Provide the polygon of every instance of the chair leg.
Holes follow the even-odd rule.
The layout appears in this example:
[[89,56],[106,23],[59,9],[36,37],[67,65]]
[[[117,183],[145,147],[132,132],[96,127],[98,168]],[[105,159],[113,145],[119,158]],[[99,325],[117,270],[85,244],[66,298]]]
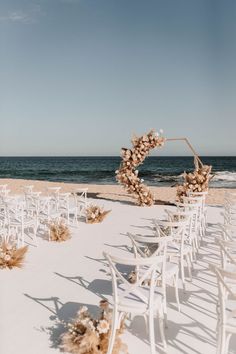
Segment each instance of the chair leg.
[[163,316],[159,314],[158,315],[158,319],[160,331],[160,335],[163,346],[166,351],[167,346],[165,337],[164,328],[164,323]]
[[150,311],[149,316],[149,336],[150,346],[151,354],[155,354],[156,353],[155,348],[155,343],[154,326],[154,320],[153,311]]
[[184,262],[182,257],[181,256],[180,263],[181,279],[182,281],[183,287],[184,293],[186,289],[185,282],[184,267]]
[[220,348],[219,354],[225,354],[226,352],[225,353],[226,339],[226,334],[224,329],[222,325],[220,329],[221,335],[220,333],[221,337]]
[[178,279],[179,277],[177,272],[174,276],[174,280],[175,294],[176,301],[178,309],[179,313],[180,311],[180,306],[178,286]]
[[113,349],[115,340],[117,326],[119,318],[119,315],[117,309],[113,308],[112,323],[110,334],[108,349],[107,354],[112,354]]
[[186,260],[187,264],[189,277],[191,282],[192,282],[192,276],[191,267],[191,263],[190,254],[187,254],[186,256]]

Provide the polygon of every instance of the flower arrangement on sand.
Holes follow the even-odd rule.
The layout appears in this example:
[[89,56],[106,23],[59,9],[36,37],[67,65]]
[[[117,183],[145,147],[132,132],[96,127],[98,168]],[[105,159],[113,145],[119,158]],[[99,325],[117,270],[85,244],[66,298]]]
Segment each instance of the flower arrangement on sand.
[[[133,149],[122,148],[121,152],[122,160],[119,170],[116,171],[116,178],[119,183],[123,185],[125,189],[129,194],[133,194],[137,199],[137,204],[140,206],[150,206],[154,204],[154,196],[146,185],[143,182],[145,181],[138,177],[138,172],[137,167],[143,163],[145,159],[149,154],[152,149],[163,146],[166,139],[162,136],[157,133],[152,129],[148,134],[145,134],[140,137],[135,136],[132,140]],[[160,130],[161,135],[163,130]]]
[[68,227],[63,220],[58,220],[60,221],[53,221],[48,224],[49,229],[50,241],[61,242],[69,240],[71,238],[71,234],[69,229]]
[[[60,347],[65,352],[75,354],[106,354],[108,349],[112,317],[112,313],[106,300],[102,300],[100,303],[100,313],[99,318],[96,319],[91,316],[86,306],[81,307],[77,314],[77,316],[73,322],[67,324],[67,331],[61,337],[62,342]],[[114,346],[112,354],[120,354],[122,353],[127,354],[127,347],[121,340],[120,335],[123,333],[125,325],[123,319],[119,330],[117,330]]]
[[112,210],[109,210],[105,211],[102,207],[95,205],[91,205],[86,208],[86,222],[90,224],[97,223],[101,223],[104,219],[110,212]]
[[177,199],[180,200],[190,192],[204,192],[208,190],[209,186],[209,181],[210,181],[212,177],[211,172],[212,166],[205,165],[201,165],[200,167],[197,165],[193,173],[184,173],[184,181],[183,185],[178,186],[177,189]]
[[18,268],[22,268],[24,263],[25,257],[25,255],[28,249],[28,246],[17,248],[17,246],[13,243],[3,241],[3,242],[0,243],[0,269],[9,268],[7,269]]

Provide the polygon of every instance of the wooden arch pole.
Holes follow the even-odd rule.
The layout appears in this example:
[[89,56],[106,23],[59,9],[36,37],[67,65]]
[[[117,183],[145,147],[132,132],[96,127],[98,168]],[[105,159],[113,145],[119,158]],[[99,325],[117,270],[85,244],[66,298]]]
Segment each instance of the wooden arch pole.
[[197,163],[198,164],[199,164],[201,168],[203,165],[203,164],[195,150],[187,138],[181,137],[183,138],[166,138],[165,142],[172,141],[184,141],[188,146],[192,152]]

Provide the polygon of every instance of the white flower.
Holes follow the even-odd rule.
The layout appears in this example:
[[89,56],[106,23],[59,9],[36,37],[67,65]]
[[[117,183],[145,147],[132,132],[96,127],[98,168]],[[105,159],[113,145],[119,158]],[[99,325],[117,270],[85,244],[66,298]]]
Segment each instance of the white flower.
[[155,136],[158,137],[159,135],[158,131],[157,133],[156,131]]
[[108,322],[105,320],[100,320],[98,325],[97,328],[97,329],[100,334],[105,333],[107,333],[109,331],[109,327],[110,327]]
[[9,261],[11,258],[12,257],[8,255],[7,254],[4,258],[5,261]]
[[88,318],[86,318],[80,321],[80,323],[85,327],[89,326],[88,325],[88,322],[91,320]]
[[88,310],[89,309],[85,306],[83,306],[79,309],[78,314],[80,315],[85,314]]
[[159,130],[161,135],[162,134],[164,133],[164,130],[162,129]]
[[95,327],[92,320],[90,320],[89,322],[88,320],[87,326],[90,330],[95,331]]

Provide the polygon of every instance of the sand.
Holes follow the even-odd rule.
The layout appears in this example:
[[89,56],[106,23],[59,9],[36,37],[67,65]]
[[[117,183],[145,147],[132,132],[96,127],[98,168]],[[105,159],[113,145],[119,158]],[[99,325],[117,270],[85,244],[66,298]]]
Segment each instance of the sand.
[[[76,190],[76,188],[88,188],[89,196],[94,198],[98,198],[103,200],[124,201],[134,204],[135,200],[125,192],[122,186],[116,185],[107,185],[85,184],[64,183],[60,182],[53,182],[32,180],[12,179],[0,179],[0,184],[7,184],[13,194],[18,193],[16,194],[22,193],[22,185],[33,185],[35,186],[34,190],[39,191],[46,192],[46,186],[62,186],[62,191],[69,192]],[[162,204],[165,203],[172,203],[175,201],[176,193],[176,187],[150,187],[154,194],[155,195],[156,203]],[[210,188],[208,197],[207,198],[207,203],[210,205],[222,205],[224,201],[225,188]],[[231,191],[236,192],[236,189],[231,189]]]
[[[0,354],[59,354],[59,337],[61,332],[58,328],[58,321],[68,321],[74,316],[81,305],[87,305],[92,312],[96,312],[97,306],[102,296],[111,299],[111,286],[110,277],[106,273],[107,268],[102,255],[103,250],[121,256],[127,256],[130,243],[126,235],[127,231],[144,235],[152,234],[151,225],[151,218],[162,218],[166,207],[172,210],[173,206],[156,205],[149,208],[142,208],[118,201],[96,200],[112,211],[102,224],[89,225],[81,220],[77,228],[71,228],[72,238],[64,243],[50,243],[38,236],[38,248],[30,244],[24,268],[20,270],[0,270]],[[179,283],[181,307],[181,312],[177,312],[173,287],[168,288],[168,327],[165,331],[168,345],[168,354],[215,354],[216,337],[215,333],[216,319],[216,300],[217,290],[215,277],[208,269],[209,261],[219,265],[219,251],[213,240],[217,231],[217,223],[222,221],[220,214],[222,208],[208,206],[208,229],[193,270],[193,283],[187,282],[186,293],[183,293],[181,281]],[[148,340],[143,319],[135,316],[130,328],[126,330],[123,339],[128,345],[130,354],[149,354]],[[230,344],[230,354],[236,353],[236,342],[234,337]],[[163,354],[160,344],[159,333],[157,329],[157,344],[158,353]]]

